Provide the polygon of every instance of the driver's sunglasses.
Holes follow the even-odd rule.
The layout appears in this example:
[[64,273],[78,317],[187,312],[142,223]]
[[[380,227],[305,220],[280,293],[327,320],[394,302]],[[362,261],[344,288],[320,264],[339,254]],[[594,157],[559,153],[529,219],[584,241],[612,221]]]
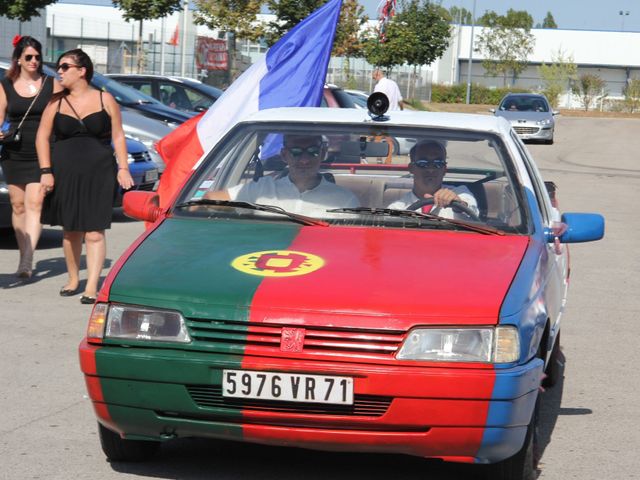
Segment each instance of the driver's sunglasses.
[[297,159],[301,157],[305,153],[314,158],[316,158],[320,155],[321,147],[317,145],[313,145],[306,147],[287,147],[287,149],[293,157]]
[[434,160],[426,159],[420,159],[413,162],[413,164],[420,168],[433,168],[440,169],[444,168],[447,164],[445,160],[441,159],[432,159]]
[[34,59],[38,62],[42,61],[41,60],[41,55],[37,54],[27,54],[26,56],[25,54],[25,59],[28,63],[29,62],[33,59]]
[[77,68],[81,68],[81,65],[71,64],[65,62],[61,64],[56,67],[56,71],[62,70],[63,72],[67,72],[70,68],[74,67]]

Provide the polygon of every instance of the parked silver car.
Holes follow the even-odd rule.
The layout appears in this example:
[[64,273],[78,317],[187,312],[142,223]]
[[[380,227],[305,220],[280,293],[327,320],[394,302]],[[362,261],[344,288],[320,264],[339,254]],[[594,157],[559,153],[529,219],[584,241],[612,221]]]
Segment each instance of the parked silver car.
[[497,116],[503,117],[510,122],[514,130],[522,140],[535,140],[550,144],[554,143],[555,117],[559,112],[553,111],[546,97],[542,94],[520,93],[511,93],[503,97],[498,108],[489,110]]

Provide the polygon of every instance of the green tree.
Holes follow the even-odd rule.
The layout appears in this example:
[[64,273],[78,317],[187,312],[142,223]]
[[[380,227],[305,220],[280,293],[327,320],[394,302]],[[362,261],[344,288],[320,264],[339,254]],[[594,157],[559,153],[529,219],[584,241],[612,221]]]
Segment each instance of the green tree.
[[509,73],[515,78],[526,68],[528,56],[532,53],[536,39],[530,32],[533,19],[527,12],[510,9],[505,16],[500,16],[492,11],[488,11],[479,19],[480,23],[486,27],[479,35],[475,51],[482,54],[485,59],[482,63],[485,70],[491,76],[503,76],[503,83],[506,87]]
[[533,27],[533,18],[527,11],[518,11],[511,9],[509,9],[506,14],[502,16],[497,14],[495,11],[487,11],[479,18],[477,23],[483,26],[491,28],[499,27],[510,28],[517,28],[524,29],[528,31]]
[[256,41],[263,35],[263,31],[256,21],[262,4],[262,0],[196,0],[197,11],[195,13],[194,18],[195,24],[204,25],[213,30],[218,30],[224,32],[232,32],[235,37]]
[[606,97],[608,94],[605,89],[606,85],[605,81],[597,75],[593,74],[581,74],[572,87],[572,92],[579,97],[585,111],[588,111],[592,104]]
[[38,10],[57,2],[57,0],[0,0],[0,16],[5,16],[11,19],[15,19],[25,23],[33,17],[41,16]]
[[560,94],[569,88],[569,82],[575,78],[577,71],[577,66],[574,62],[571,56],[566,57],[563,51],[560,49],[552,55],[552,64],[547,64],[543,63],[538,69],[540,76],[543,80],[545,86],[544,93],[553,107],[557,107]]
[[364,13],[364,8],[359,4],[357,0],[343,0],[338,25],[337,25],[333,48],[332,55],[344,58],[343,65],[343,71],[347,79],[347,85],[353,88],[350,67],[350,58],[362,56],[363,45],[360,36],[360,31],[363,25],[368,21],[368,17]]
[[[419,66],[430,64],[443,55],[450,44],[451,28],[446,17],[449,13],[438,5],[428,0],[408,0],[401,3],[402,8],[394,20],[399,23],[411,33],[407,34],[414,40],[407,48],[405,63],[414,66],[413,79],[415,83],[416,71]],[[407,96],[411,97],[411,91]]]
[[553,29],[557,29],[558,27],[555,21],[553,16],[550,11],[548,11],[544,19],[542,24],[542,28]]
[[634,113],[640,109],[640,79],[636,78],[632,78],[628,83],[626,87],[624,92],[625,96],[625,104],[627,108],[630,113]]
[[458,23],[462,24],[469,25],[473,23],[473,18],[472,13],[465,8],[460,8],[456,6],[452,6],[449,10],[449,14],[450,16],[449,20],[454,23],[458,24]]
[[137,47],[137,66],[138,72],[142,72],[144,65],[144,54],[142,48],[142,32],[143,20],[155,19],[163,17],[173,13],[181,8],[181,0],[147,0],[143,1],[135,0],[112,0],[114,6],[123,11],[123,16],[127,21],[134,20],[139,22],[139,27]]
[[275,15],[276,19],[265,26],[265,38],[268,44],[272,45],[278,40],[287,32],[305,18],[311,13],[325,3],[325,0],[266,0],[266,4],[271,12]]
[[379,32],[376,28],[368,30],[362,35],[363,54],[368,63],[381,67],[388,71],[392,70],[395,67],[404,64],[409,56],[414,44],[418,42],[414,33],[407,26],[397,21],[397,15],[386,25],[386,41],[381,42],[379,36]]

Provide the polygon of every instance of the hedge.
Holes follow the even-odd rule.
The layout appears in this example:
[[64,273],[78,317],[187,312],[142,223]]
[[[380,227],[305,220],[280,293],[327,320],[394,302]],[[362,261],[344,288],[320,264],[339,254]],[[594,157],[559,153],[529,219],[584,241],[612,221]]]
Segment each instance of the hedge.
[[[520,88],[491,88],[473,83],[471,90],[470,104],[482,104],[497,105],[504,96],[508,93],[516,93],[529,92],[529,90]],[[431,102],[438,103],[466,103],[466,84],[450,85],[432,84]]]

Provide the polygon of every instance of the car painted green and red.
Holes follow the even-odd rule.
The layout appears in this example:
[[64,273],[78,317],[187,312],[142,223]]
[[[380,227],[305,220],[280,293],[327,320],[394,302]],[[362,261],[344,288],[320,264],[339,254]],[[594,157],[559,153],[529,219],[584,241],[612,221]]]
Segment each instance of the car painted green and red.
[[[205,221],[177,216],[153,206],[147,192],[128,193],[130,211],[148,209],[143,218],[155,222],[114,265],[101,289],[89,334],[80,345],[80,362],[98,421],[124,439],[157,441],[195,436],[327,450],[403,453],[458,462],[493,463],[515,456],[525,442],[545,368],[559,327],[551,321],[563,308],[568,277],[567,266],[559,267],[553,254],[553,240],[559,237],[543,224],[530,181],[525,187],[533,229],[529,235],[489,235],[473,232],[376,228],[363,226],[330,226],[229,220]],[[512,325],[518,330],[520,351],[518,359],[507,363],[400,360],[396,355],[412,330],[418,327],[492,327]],[[227,399],[221,393],[223,370],[328,375],[353,378],[353,406]],[[185,318],[191,341],[185,344],[111,339],[90,331],[105,320],[95,313],[99,305],[136,305],[181,313]],[[562,241],[586,241],[580,231],[582,219],[577,218]],[[235,260],[252,255],[254,273],[232,266]],[[296,254],[316,263],[305,272]]]

